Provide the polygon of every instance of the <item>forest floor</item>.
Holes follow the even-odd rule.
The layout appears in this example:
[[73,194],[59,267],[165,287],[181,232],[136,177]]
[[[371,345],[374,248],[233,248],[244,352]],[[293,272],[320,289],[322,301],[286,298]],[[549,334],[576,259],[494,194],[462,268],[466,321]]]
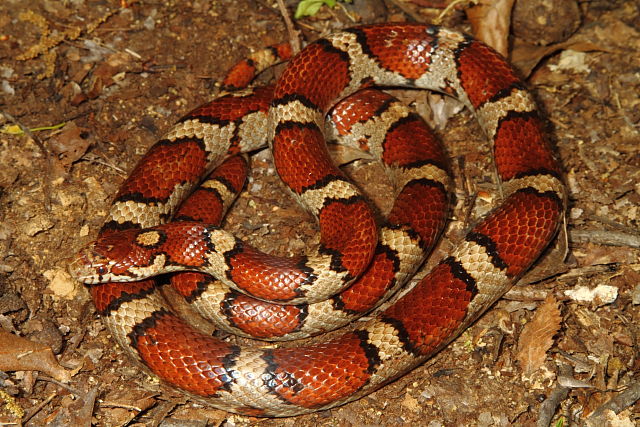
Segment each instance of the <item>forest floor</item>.
[[[527,80],[544,112],[571,191],[567,218],[568,254],[564,258],[561,244],[470,329],[424,365],[369,396],[336,409],[283,420],[243,417],[203,406],[147,376],[125,357],[96,314],[88,291],[66,273],[69,260],[96,235],[119,184],[150,145],[182,115],[215,95],[220,81],[229,67],[254,50],[288,38],[275,2],[242,0],[132,1],[126,8],[117,0],[5,0],[0,3],[0,111],[0,222],[0,329],[49,347],[72,378],[66,386],[30,368],[0,370],[0,425],[20,424],[20,407],[30,419],[25,425],[144,425],[189,426],[224,425],[301,426],[534,425],[543,402],[558,388],[569,391],[558,412],[567,421],[581,422],[605,402],[640,383],[640,244],[640,5],[634,0],[580,2],[581,18],[570,41],[535,59]],[[316,229],[311,219],[283,192],[266,150],[252,156],[252,173],[248,187],[230,212],[225,227],[259,248],[279,254],[299,253]],[[488,145],[472,115],[466,110],[448,120],[440,134],[455,167],[457,190],[453,218],[463,218],[468,201],[480,193],[479,204],[498,196]],[[517,356],[523,328],[547,304],[561,315],[540,367],[527,376]],[[392,188],[380,176],[378,166],[356,161],[345,168],[383,210]],[[353,25],[340,8],[299,22],[306,39],[313,39],[328,31]],[[451,239],[467,226],[457,220],[432,257],[437,260],[452,247]],[[471,32],[463,10],[445,15],[444,25]],[[638,402],[615,416],[620,426],[640,421]],[[426,23],[443,11],[417,7],[421,2],[404,2]],[[365,20],[405,20],[409,18],[393,6],[386,13]],[[17,123],[32,129],[33,136],[17,132]],[[549,24],[548,32],[569,24],[561,20]],[[0,348],[0,365],[10,347]],[[34,129],[65,123],[61,129]]]

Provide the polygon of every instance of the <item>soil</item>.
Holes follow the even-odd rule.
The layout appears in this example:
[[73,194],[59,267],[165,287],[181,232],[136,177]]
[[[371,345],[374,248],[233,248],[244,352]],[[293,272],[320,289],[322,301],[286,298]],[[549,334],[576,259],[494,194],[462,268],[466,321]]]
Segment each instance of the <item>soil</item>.
[[[579,42],[537,58],[528,81],[545,115],[571,191],[567,218],[568,254],[564,258],[561,245],[469,330],[423,366],[365,398],[336,409],[284,420],[244,417],[205,407],[145,375],[123,355],[96,314],[87,289],[71,280],[65,269],[74,255],[96,235],[119,184],[150,145],[183,114],[214,96],[227,68],[256,49],[287,39],[284,23],[273,2],[240,0],[205,1],[5,0],[0,5],[0,105],[4,118],[0,139],[0,326],[6,331],[51,347],[61,365],[74,374],[68,384],[63,385],[36,371],[8,369],[0,375],[0,423],[21,423],[8,403],[12,401],[30,417],[26,425],[162,425],[167,426],[314,425],[535,425],[542,403],[561,382],[568,392],[554,419],[582,423],[591,412],[640,380],[639,333],[640,301],[640,5],[635,0],[580,1]],[[277,178],[267,151],[252,156],[252,177],[224,226],[266,251],[282,254],[299,253],[316,232],[313,222],[287,196]],[[450,231],[433,255],[437,259],[447,252],[466,223],[467,206],[477,197],[480,211],[489,199],[499,199],[488,147],[472,115],[465,111],[448,120],[441,134],[456,168],[457,202]],[[527,374],[517,354],[524,327],[552,296],[561,314],[558,327],[534,372]],[[390,188],[375,165],[356,161],[345,168],[385,210]],[[299,22],[305,37],[312,39],[329,30],[354,25],[339,8]],[[432,20],[443,10],[424,8],[424,2],[405,2],[425,23]],[[457,9],[445,16],[443,24],[470,32],[463,11]],[[619,422],[632,424],[640,419],[638,402],[617,415]],[[377,20],[409,19],[389,2],[389,11]],[[32,129],[31,135],[18,132],[16,123]],[[572,367],[573,374],[561,376],[559,367]],[[586,291],[596,289],[609,292],[595,297]],[[259,80],[269,80],[275,71],[267,71]],[[61,129],[35,129],[65,123]],[[583,297],[569,291],[581,290]]]

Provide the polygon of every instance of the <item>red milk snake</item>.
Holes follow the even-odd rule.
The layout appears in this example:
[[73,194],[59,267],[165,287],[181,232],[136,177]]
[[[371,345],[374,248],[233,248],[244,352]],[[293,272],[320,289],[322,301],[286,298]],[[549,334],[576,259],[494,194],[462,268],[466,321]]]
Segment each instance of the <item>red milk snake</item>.
[[[314,42],[291,60],[273,89],[259,89],[247,99],[242,92],[218,99],[186,115],[148,152],[119,191],[101,235],[72,265],[72,273],[90,286],[95,303],[121,346],[160,378],[223,410],[258,416],[288,416],[332,407],[361,397],[414,368],[449,343],[496,301],[536,260],[555,235],[563,215],[566,195],[560,168],[548,144],[533,99],[507,63],[493,50],[465,35],[437,27],[401,24],[386,24],[353,28]],[[389,168],[400,189],[394,209],[379,233],[372,212],[358,191],[329,160],[321,124],[334,103],[369,85],[410,87],[434,90],[456,97],[472,110],[494,147],[495,164],[505,192],[504,202],[470,230],[462,242],[411,290],[398,297],[370,319],[350,326],[343,334],[307,345],[275,348],[242,347],[198,333],[171,312],[151,281],[127,282],[165,271],[198,270],[213,274],[221,283],[261,299],[307,305],[305,317],[328,297],[331,308],[348,312],[367,292],[353,292],[372,262],[387,276],[382,288],[391,289],[411,275],[438,233],[446,211],[446,190],[449,184],[441,149],[435,142],[416,143],[418,130],[401,130],[414,117],[403,112],[389,131],[405,135],[404,142],[387,144],[386,136],[365,146]],[[269,137],[277,173],[299,202],[318,219],[321,236],[319,246],[294,259],[278,258],[261,253],[213,225],[187,221],[164,224],[207,172],[229,155],[254,149]],[[235,193],[243,184],[237,157],[223,166],[232,170],[231,177],[216,180],[210,186],[220,195]],[[195,300],[207,293],[208,283],[182,293]],[[393,100],[380,100],[379,113],[388,113]],[[366,311],[376,304],[369,302],[352,311]]]

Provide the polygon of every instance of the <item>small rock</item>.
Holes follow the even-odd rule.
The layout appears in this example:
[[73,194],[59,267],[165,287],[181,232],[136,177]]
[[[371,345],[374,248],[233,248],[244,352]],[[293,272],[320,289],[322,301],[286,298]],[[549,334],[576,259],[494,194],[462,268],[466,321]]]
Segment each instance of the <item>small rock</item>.
[[12,292],[7,292],[0,295],[0,314],[4,314],[18,311],[27,308],[26,303],[16,294]]
[[587,54],[584,52],[580,52],[569,49],[563,51],[560,55],[558,65],[549,64],[549,69],[554,72],[561,71],[567,71],[575,73],[588,73],[591,71],[586,62]]
[[594,303],[598,306],[609,304],[615,301],[618,295],[618,288],[610,285],[599,285],[592,289],[586,286],[580,286],[576,288],[565,291],[565,295],[577,302],[585,302]]
[[81,206],[84,202],[83,197],[77,192],[65,191],[61,191],[57,193],[57,197],[63,207],[66,208],[73,205]]
[[10,78],[14,75],[15,71],[12,68],[4,66],[0,66],[0,77],[3,78]]
[[61,269],[55,270],[46,270],[43,274],[50,282],[47,288],[52,292],[54,296],[66,299],[73,299],[76,295],[78,291],[77,288],[77,282],[71,278],[71,276],[65,271]]
[[632,303],[635,305],[639,305],[640,303],[640,284],[639,284],[635,286],[632,292]]
[[417,399],[407,393],[401,404],[408,409],[414,412],[418,412],[417,411],[420,407],[420,406]]
[[85,352],[85,356],[89,358],[94,364],[98,364],[103,354],[104,354],[104,350],[101,348],[93,348],[95,349],[90,349]]
[[562,375],[558,377],[558,384],[564,387],[573,388],[592,388],[593,386],[587,382],[572,377],[562,376]]
[[41,232],[51,229],[55,225],[52,220],[44,216],[37,216],[32,219],[28,221],[24,229],[25,234],[32,237]]
[[155,29],[155,24],[156,24],[155,20],[153,16],[149,16],[144,20],[143,24],[146,30],[151,31]]
[[491,413],[487,412],[483,412],[479,414],[478,421],[478,425],[481,426],[490,426],[494,425],[494,421],[492,416]]
[[2,80],[1,84],[2,92],[3,92],[8,95],[12,96],[15,95],[15,90],[13,86],[6,80]]

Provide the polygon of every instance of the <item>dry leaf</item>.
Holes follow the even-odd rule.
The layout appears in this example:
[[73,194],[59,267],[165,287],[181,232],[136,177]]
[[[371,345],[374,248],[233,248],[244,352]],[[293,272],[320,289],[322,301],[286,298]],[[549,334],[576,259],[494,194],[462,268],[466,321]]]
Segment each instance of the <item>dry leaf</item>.
[[372,156],[361,150],[357,149],[353,147],[335,144],[328,144],[327,146],[333,160],[338,165],[342,166],[357,160],[372,160]]
[[467,9],[467,15],[472,26],[473,33],[476,37],[495,49],[505,57],[508,57],[508,42],[512,8],[515,0],[480,0],[476,6]]
[[605,48],[589,42],[582,41],[580,37],[575,36],[564,42],[552,45],[544,46],[540,46],[527,44],[517,39],[515,40],[511,58],[512,63],[520,72],[523,77],[527,78],[542,59],[560,50],[569,49],[580,52],[599,51],[609,51]]
[[104,62],[97,66],[93,72],[90,81],[89,79],[88,90],[85,92],[90,99],[94,99],[101,95],[103,91],[114,83],[114,75],[118,73],[118,68],[108,63]]
[[64,177],[70,168],[72,163],[81,158],[86,152],[91,143],[91,139],[87,129],[79,127],[73,122],[69,122],[61,132],[57,134],[49,140],[49,145],[54,155],[54,170],[55,176]]
[[543,364],[547,352],[553,343],[553,337],[560,328],[561,319],[561,315],[557,300],[551,295],[546,298],[544,302],[536,311],[531,321],[526,324],[519,338],[518,345],[518,350],[516,357],[520,364],[525,376],[529,376],[539,368]]
[[64,383],[69,382],[71,377],[75,372],[68,371],[60,366],[52,351],[48,346],[25,339],[0,329],[0,371],[38,371],[43,372],[57,380]]
[[158,393],[146,391],[133,386],[128,388],[115,390],[110,392],[101,399],[101,407],[108,412],[110,417],[115,425],[127,425],[141,413],[146,411],[157,403],[156,397]]

